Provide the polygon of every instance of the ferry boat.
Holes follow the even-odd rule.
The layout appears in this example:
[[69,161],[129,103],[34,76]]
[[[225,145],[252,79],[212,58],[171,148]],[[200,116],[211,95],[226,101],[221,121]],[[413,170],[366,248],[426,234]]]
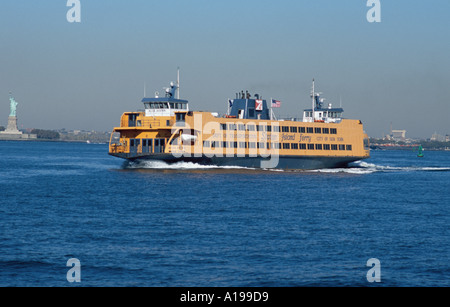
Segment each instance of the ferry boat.
[[171,82],[162,98],[157,91],[154,98],[143,98],[144,110],[136,112],[125,112],[121,117],[120,126],[115,128],[110,136],[109,155],[133,161],[138,160],[159,160],[170,164],[180,162],[191,162],[203,165],[234,166],[257,168],[301,169],[305,170],[327,168],[346,167],[349,163],[370,157],[369,140],[361,121],[342,118],[343,108],[335,108],[330,104],[325,106],[320,94],[315,92],[314,81],[311,94],[312,108],[303,110],[303,120],[289,119],[276,119],[272,108],[280,107],[280,102],[271,98],[269,102],[258,95],[252,95],[243,92],[236,94],[236,99],[228,100],[228,111],[223,117],[216,113],[190,110],[188,101],[179,97],[179,74],[176,83]]

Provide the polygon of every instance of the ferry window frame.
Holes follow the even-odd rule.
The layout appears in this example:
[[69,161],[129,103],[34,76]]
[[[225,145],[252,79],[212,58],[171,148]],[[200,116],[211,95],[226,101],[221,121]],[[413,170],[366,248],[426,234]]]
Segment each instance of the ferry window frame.
[[330,150],[330,144],[323,144],[323,149],[326,150]]
[[220,126],[221,126],[221,130],[223,131],[227,131],[227,123],[221,123]]
[[290,149],[290,143],[281,143],[283,144],[282,148],[285,149]]
[[238,124],[238,130],[241,131],[245,131],[245,124]]
[[346,149],[344,144],[339,144],[339,151],[345,151]]
[[272,130],[272,126],[268,125],[266,126],[267,128],[267,132],[271,132]]
[[255,125],[251,125],[247,124],[247,130],[250,131],[255,131],[256,130]]
[[310,150],[314,150],[314,144],[307,144],[307,149]]
[[322,134],[322,128],[318,127],[315,127],[314,129],[314,133],[317,134]]
[[348,151],[352,151],[352,145],[346,145],[346,150]]
[[331,150],[336,151],[338,150],[338,145],[336,144],[331,144]]
[[315,150],[323,150],[323,148],[322,144],[315,144]]
[[290,128],[290,132],[293,133],[297,133],[298,131],[297,127],[295,126],[291,126]]
[[273,149],[280,149],[280,143],[276,142],[275,143],[271,143],[272,150]]
[[271,131],[272,129],[272,132],[280,132],[280,126],[270,126],[272,127]]
[[306,128],[304,127],[299,127],[298,132],[301,133],[306,133]]
[[239,142],[239,148],[243,148],[246,149],[247,147],[247,142]]
[[302,150],[306,150],[307,148],[306,144],[307,145],[306,143],[300,143],[299,145],[299,149]]
[[248,144],[248,148],[250,148],[255,149],[256,147],[256,142],[249,142]]
[[282,126],[281,132],[289,132],[290,128],[289,130],[289,126]]
[[337,128],[330,128],[330,134],[337,134]]
[[329,128],[323,128],[322,131],[323,134],[329,134]]
[[298,144],[299,145],[298,143],[291,143],[291,149],[296,150],[300,149],[299,148]]
[[255,109],[253,108],[248,108],[248,117],[254,119],[255,117]]
[[314,133],[314,128],[312,127],[307,127],[306,131],[308,131],[305,133]]
[[212,147],[211,146],[210,143],[211,145],[210,141],[204,141],[203,143],[203,147],[208,148]]

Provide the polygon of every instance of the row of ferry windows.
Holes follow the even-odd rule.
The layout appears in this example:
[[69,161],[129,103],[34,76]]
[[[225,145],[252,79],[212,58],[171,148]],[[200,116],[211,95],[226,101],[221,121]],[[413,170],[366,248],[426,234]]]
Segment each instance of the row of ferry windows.
[[348,151],[352,151],[352,145],[338,144],[316,144],[294,143],[276,143],[254,142],[244,142],[208,141],[204,141],[203,147],[208,148],[245,148],[274,149],[280,149],[307,150],[319,150]]
[[187,104],[183,103],[163,102],[163,103],[145,103],[146,109],[168,109],[170,105],[170,109],[185,110],[187,109]]
[[[255,125],[233,124],[227,124],[223,123],[225,124],[221,124],[221,129],[224,130],[231,130],[231,131],[235,130],[244,131],[246,130],[251,131],[255,131],[280,132],[280,127],[278,126]],[[297,127],[281,126],[281,132],[296,133],[305,133],[326,134],[337,134],[337,130],[336,128],[302,127]]]

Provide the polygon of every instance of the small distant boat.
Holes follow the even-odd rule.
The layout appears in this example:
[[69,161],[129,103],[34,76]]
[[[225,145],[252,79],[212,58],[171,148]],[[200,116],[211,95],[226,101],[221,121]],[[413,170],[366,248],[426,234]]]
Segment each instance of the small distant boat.
[[424,157],[423,150],[423,149],[422,145],[419,145],[418,151],[418,155],[416,156],[420,157]]

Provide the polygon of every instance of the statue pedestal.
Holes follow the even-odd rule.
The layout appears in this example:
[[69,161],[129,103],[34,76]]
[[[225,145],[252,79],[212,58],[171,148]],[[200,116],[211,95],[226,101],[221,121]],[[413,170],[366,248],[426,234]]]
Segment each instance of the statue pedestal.
[[23,133],[18,130],[17,121],[17,117],[15,116],[9,116],[8,121],[8,125],[6,129],[5,133],[12,134],[21,134]]
[[23,134],[22,132],[18,130],[17,121],[17,117],[15,116],[9,116],[8,121],[8,125],[5,131],[4,132],[0,132],[1,134],[5,134],[18,136]]

